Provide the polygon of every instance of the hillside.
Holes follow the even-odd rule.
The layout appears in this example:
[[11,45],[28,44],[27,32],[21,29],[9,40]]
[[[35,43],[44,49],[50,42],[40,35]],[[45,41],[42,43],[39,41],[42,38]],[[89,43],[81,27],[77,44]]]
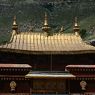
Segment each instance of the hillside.
[[0,39],[1,37],[0,41],[6,41],[7,37],[8,39],[10,35],[13,17],[15,14],[17,17],[17,21],[19,25],[19,30],[22,31],[27,31],[29,30],[29,26],[33,26],[35,31],[41,29],[43,22],[44,16],[44,12],[47,12],[48,14],[49,19],[49,23],[52,28],[52,31],[56,32],[61,28],[59,27],[64,26],[65,30],[65,32],[70,32],[72,28],[75,15],[76,17],[77,15],[79,22],[81,30],[82,29],[87,29],[85,30],[90,31],[93,26],[94,28],[95,24],[95,1],[93,0],[0,0]]

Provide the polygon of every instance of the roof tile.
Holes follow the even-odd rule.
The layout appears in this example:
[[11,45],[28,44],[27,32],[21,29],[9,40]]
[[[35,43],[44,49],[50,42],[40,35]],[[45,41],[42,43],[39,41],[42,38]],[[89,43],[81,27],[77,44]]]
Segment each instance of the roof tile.
[[14,35],[13,38],[12,37],[10,43],[3,45],[0,46],[0,50],[2,49],[6,49],[15,50],[24,51],[37,52],[39,51],[44,52],[48,51],[46,52],[61,52],[59,53],[66,52],[75,52],[79,51],[77,52],[84,51],[95,51],[95,47],[92,46],[82,41],[81,37],[78,35],[73,34],[69,33],[59,34],[61,33],[57,34],[53,34],[52,36],[47,36],[43,34],[45,33],[36,33],[30,32],[32,33],[28,32],[21,32],[21,33]]

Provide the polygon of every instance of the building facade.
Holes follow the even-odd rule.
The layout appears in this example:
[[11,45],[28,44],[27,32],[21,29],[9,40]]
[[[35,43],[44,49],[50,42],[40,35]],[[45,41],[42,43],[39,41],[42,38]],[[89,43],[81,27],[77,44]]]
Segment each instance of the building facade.
[[18,31],[18,25],[16,21],[16,17],[14,17],[14,19],[12,29],[12,35],[9,42],[0,44],[0,80],[2,81],[0,84],[0,93],[3,95],[7,95],[11,93],[19,95],[23,95],[42,94],[64,94],[77,95],[86,93],[93,95],[94,95],[95,91],[95,87],[93,83],[95,82],[95,73],[94,75],[95,67],[95,57],[94,59],[95,53],[95,47],[92,46],[83,41],[79,34],[80,29],[76,17],[72,33],[64,33],[64,31],[63,26],[59,32],[57,33],[51,33],[51,28],[48,24],[48,20],[47,15],[45,12],[45,17],[44,24],[42,28],[42,32],[34,32],[31,28],[31,31],[23,32]]

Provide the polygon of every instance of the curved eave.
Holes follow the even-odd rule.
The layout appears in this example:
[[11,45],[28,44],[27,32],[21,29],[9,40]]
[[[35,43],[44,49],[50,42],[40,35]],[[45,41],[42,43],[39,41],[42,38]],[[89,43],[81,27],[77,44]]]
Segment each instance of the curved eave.
[[17,53],[26,54],[47,54],[45,55],[50,54],[67,54],[65,55],[72,54],[86,54],[95,53],[95,50],[83,50],[69,51],[37,51],[23,50],[16,49],[4,48],[0,48],[0,51],[3,52]]
[[49,75],[35,75],[33,74],[29,75],[29,74],[24,77],[26,78],[31,78],[29,79],[34,78],[38,78],[43,79],[41,78],[48,79],[53,79],[51,78],[56,79],[69,79],[76,78],[76,76],[72,75],[59,75],[61,76],[57,75],[59,76]]
[[66,68],[81,68],[92,69],[92,68],[95,69],[95,65],[67,65]]
[[30,73],[25,76],[25,78],[41,78],[42,80],[42,78],[46,79],[50,78],[50,79],[54,78],[52,79],[62,79],[60,78],[65,79],[69,79],[77,77],[69,73],[50,73],[52,72],[44,73],[46,72],[42,73],[40,72],[38,73]]

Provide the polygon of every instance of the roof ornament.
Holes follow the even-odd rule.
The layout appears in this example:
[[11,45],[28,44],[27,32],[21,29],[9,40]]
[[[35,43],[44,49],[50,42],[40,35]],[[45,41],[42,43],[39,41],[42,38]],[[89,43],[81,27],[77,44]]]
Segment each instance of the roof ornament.
[[80,28],[79,27],[77,17],[75,17],[75,21],[73,29],[75,34],[75,35],[79,35]]
[[29,26],[29,32],[33,32],[33,26]]
[[43,24],[42,30],[48,34],[50,29],[49,25],[48,24],[48,17],[46,12],[45,12],[44,25]]
[[64,27],[62,26],[60,30],[60,32],[64,32]]
[[79,18],[75,17],[75,26],[78,26],[78,19]]
[[14,16],[13,21],[12,30],[15,31],[15,32],[17,35],[18,27],[16,20],[16,16]]
[[15,81],[11,81],[10,84],[11,92],[15,92],[16,85],[17,85]]
[[16,16],[14,16],[13,21],[13,25],[17,25],[16,20]]
[[11,43],[12,39],[13,41],[14,35],[18,34],[18,26],[16,22],[16,17],[15,15],[13,19],[12,30],[12,35],[10,41]]
[[46,26],[48,26],[48,20],[47,13],[45,11],[45,15],[44,24]]

